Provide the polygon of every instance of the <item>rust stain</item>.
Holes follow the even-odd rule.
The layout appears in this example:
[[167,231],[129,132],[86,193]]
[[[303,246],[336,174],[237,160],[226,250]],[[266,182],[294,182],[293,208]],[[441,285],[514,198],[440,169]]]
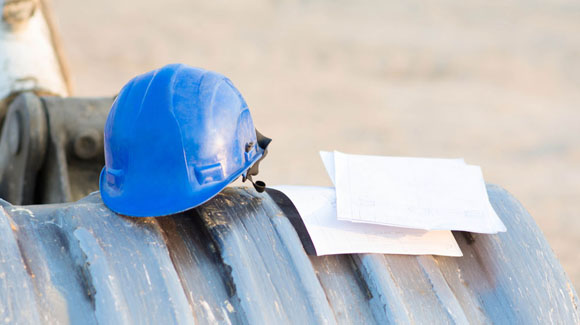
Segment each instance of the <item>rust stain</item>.
[[578,310],[578,308],[575,297],[574,293],[572,289],[571,283],[569,282],[567,282],[567,290],[571,300],[573,306],[575,310]]

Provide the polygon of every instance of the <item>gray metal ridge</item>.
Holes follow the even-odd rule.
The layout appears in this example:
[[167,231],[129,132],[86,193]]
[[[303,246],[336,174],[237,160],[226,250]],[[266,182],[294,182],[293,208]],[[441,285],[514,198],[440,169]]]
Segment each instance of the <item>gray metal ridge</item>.
[[157,218],[134,218],[117,215],[103,205],[98,191],[76,202],[50,205],[14,206],[3,201],[0,217],[0,320],[19,324],[64,322],[90,324],[97,323],[155,324],[162,323],[318,324],[405,323],[557,323],[580,324],[579,299],[572,285],[534,221],[518,201],[500,187],[488,184],[488,193],[494,208],[509,230],[505,233],[486,235],[454,233],[465,256],[459,258],[449,257],[364,254],[315,257],[307,255],[297,234],[285,213],[268,194],[245,188],[228,188],[206,204],[180,214]]

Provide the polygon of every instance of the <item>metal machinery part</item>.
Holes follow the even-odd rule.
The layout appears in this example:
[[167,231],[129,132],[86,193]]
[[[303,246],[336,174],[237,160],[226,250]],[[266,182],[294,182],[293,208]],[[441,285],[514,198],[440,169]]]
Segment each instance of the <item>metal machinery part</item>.
[[360,254],[317,257],[307,255],[286,214],[293,208],[280,192],[257,193],[253,189],[229,188],[202,206],[179,214],[157,218],[134,218],[119,216],[105,207],[97,192],[75,203],[50,205],[16,206],[3,202],[0,206],[0,319],[10,323],[149,324],[231,324],[374,324],[403,323],[434,324],[465,323],[536,324],[579,324],[580,318],[578,296],[532,218],[514,198],[501,188],[490,184],[488,191],[492,205],[508,228],[508,232],[495,235],[474,235],[470,241],[456,232],[456,238],[464,254],[460,259],[451,257]]
[[2,70],[0,74],[0,118],[4,116],[8,105],[16,95],[22,92],[30,91],[43,95],[47,94],[63,96],[69,95],[71,90],[69,74],[58,35],[52,22],[50,11],[46,4],[47,0],[0,0],[0,66]]
[[[0,0],[2,15],[0,28],[0,124],[0,196],[13,204],[0,200],[0,322],[22,324],[35,323],[254,323],[345,323],[580,323],[579,299],[572,285],[532,218],[512,196],[497,186],[488,186],[489,197],[495,210],[508,228],[508,232],[496,235],[455,235],[464,254],[463,258],[363,254],[320,257],[308,256],[288,216],[295,214],[291,203],[280,193],[270,191],[259,194],[252,190],[228,188],[206,204],[183,213],[159,218],[130,218],[116,215],[104,206],[98,194],[85,195],[98,189],[99,172],[103,164],[102,129],[113,98],[69,98],[40,96],[46,94],[68,95],[70,88],[62,53],[43,0]],[[73,203],[31,205],[79,200]]]
[[[240,188],[229,188],[207,203],[193,210],[160,218],[131,218],[117,215],[105,207],[98,193],[85,196],[98,188],[98,177],[103,164],[102,129],[113,98],[79,98],[39,97],[31,93],[21,93],[10,103],[0,134],[0,196],[14,204],[3,201],[0,208],[0,307],[0,319],[16,323],[60,322],[85,323],[348,323],[533,323],[537,322],[580,323],[579,299],[572,285],[532,218],[512,196],[497,186],[488,186],[489,197],[495,210],[508,228],[507,234],[455,236],[464,254],[463,258],[363,254],[320,257],[308,256],[292,223],[296,210],[282,193],[272,190],[262,193]],[[82,199],[73,203],[25,206],[19,204],[54,203]]]
[[103,127],[113,98],[83,98],[48,96],[39,97],[31,92],[26,92],[18,95],[9,105],[0,131],[0,197],[14,204],[27,204],[58,203],[77,200],[98,189],[98,181],[100,170],[104,164],[103,145]]

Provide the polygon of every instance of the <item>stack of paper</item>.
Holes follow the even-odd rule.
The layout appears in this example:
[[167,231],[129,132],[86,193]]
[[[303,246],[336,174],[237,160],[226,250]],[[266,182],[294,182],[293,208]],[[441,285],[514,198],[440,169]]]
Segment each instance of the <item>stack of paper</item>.
[[458,230],[491,234],[507,230],[489,203],[481,169],[477,166],[468,165],[461,159],[437,159],[369,156],[343,154],[336,152],[321,152],[322,160],[336,188],[285,186],[274,187],[287,195],[298,210],[318,255],[353,253],[427,254],[461,256],[461,252],[450,230]]
[[358,223],[338,220],[336,210],[336,197],[334,188],[307,186],[294,186],[287,185],[273,187],[288,196],[298,211],[307,230],[318,256],[340,254],[371,253],[421,255],[426,254],[456,256],[463,256],[451,232],[447,231],[428,231]]
[[321,156],[330,176],[334,181],[337,193],[337,215],[339,220],[430,230],[459,230],[489,234],[506,231],[505,227],[491,206],[480,167],[467,165],[462,159],[444,159],[389,157],[350,155],[337,152],[321,152]]

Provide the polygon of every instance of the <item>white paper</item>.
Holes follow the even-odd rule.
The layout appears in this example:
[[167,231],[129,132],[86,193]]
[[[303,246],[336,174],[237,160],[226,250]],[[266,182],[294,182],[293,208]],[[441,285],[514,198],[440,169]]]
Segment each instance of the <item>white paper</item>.
[[[328,175],[331,179],[332,182],[335,186],[335,173],[334,152],[320,151],[320,155]],[[461,158],[451,159],[435,159],[438,162],[442,162],[452,164],[456,164],[460,166],[466,165],[465,161]],[[416,158],[400,158],[402,159],[418,159]],[[400,157],[390,157],[393,158],[398,158]],[[422,159],[427,159],[425,158],[419,158]]]
[[462,256],[461,251],[450,231],[427,231],[366,224],[338,220],[336,213],[336,196],[334,188],[322,187],[284,185],[271,187],[282,192],[289,197],[297,209],[304,223],[318,255],[369,253],[421,255],[433,255]]
[[[400,227],[429,230],[458,230],[482,233],[495,233],[507,230],[490,205],[480,167],[476,166],[466,165],[462,159],[445,159],[389,157],[349,155],[334,151],[334,153],[320,153],[329,174],[334,170],[337,201],[337,216],[339,220],[386,225]],[[334,166],[329,162],[334,160]]]

